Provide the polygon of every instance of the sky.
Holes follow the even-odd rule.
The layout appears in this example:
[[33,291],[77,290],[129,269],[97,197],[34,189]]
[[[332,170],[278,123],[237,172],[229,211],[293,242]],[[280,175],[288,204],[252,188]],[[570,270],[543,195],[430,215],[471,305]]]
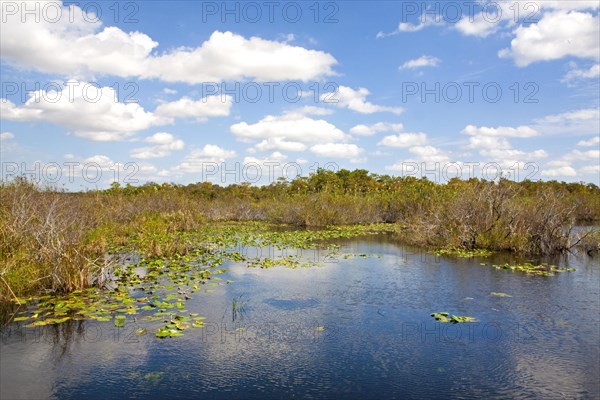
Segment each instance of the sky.
[[0,157],[3,181],[23,175],[41,183],[76,191],[107,187],[113,182],[138,185],[151,181],[185,184],[207,180],[221,185],[244,182],[261,185],[314,172],[318,169],[365,169],[378,174],[423,177],[440,183],[452,178],[557,180],[600,184],[600,1],[297,1],[219,2],[183,1],[109,2],[1,1],[1,30]]

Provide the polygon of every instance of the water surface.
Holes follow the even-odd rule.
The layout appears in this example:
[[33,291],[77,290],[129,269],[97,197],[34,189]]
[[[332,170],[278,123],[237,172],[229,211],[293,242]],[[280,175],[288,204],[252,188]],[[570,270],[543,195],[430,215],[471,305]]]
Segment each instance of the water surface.
[[[550,277],[530,276],[480,265],[490,260],[437,257],[383,238],[340,241],[342,252],[369,256],[325,261],[322,267],[291,269],[282,268],[260,269],[234,263],[223,265],[229,271],[221,277],[235,282],[216,287],[214,293],[202,293],[188,301],[185,308],[206,317],[204,329],[187,329],[183,337],[159,339],[153,335],[162,323],[135,322],[129,317],[125,328],[116,328],[110,322],[76,321],[55,326],[24,328],[16,322],[2,329],[0,368],[0,398],[58,398],[62,399],[139,398],[346,398],[600,398],[600,270],[597,259],[574,255],[554,261],[578,270]],[[452,325],[435,322],[429,315],[436,310],[476,317],[478,322]],[[511,262],[508,255],[496,255],[492,262]],[[150,334],[138,337],[133,332],[143,325]],[[323,257],[323,253],[306,251],[305,257]],[[491,292],[505,293],[513,297],[492,297]]]

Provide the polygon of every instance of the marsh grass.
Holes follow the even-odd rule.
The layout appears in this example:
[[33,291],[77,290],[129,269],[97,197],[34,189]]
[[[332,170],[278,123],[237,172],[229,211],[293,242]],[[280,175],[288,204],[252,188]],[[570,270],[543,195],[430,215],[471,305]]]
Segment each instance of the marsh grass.
[[[200,249],[214,251],[246,241],[251,245],[252,240],[299,248],[312,241],[357,236],[371,229],[388,232],[404,243],[440,249],[452,249],[461,254],[503,250],[531,254],[551,254],[567,251],[577,244],[591,253],[600,248],[598,231],[575,234],[570,230],[577,221],[600,221],[600,189],[594,185],[541,182],[484,181],[473,179],[466,181],[454,179],[444,185],[412,177],[398,178],[369,174],[365,170],[331,172],[321,170],[309,176],[258,187],[242,184],[222,187],[208,183],[199,183],[186,186],[150,183],[137,187],[113,185],[109,190],[72,193],[37,186],[21,178],[0,185],[0,300],[9,300],[33,293],[54,292],[70,292],[102,283],[101,277],[115,266],[114,254],[133,253],[145,257],[169,257]],[[282,229],[289,226],[319,229],[296,230]],[[346,226],[338,229],[322,229],[327,226]],[[352,228],[346,225],[362,224]]]

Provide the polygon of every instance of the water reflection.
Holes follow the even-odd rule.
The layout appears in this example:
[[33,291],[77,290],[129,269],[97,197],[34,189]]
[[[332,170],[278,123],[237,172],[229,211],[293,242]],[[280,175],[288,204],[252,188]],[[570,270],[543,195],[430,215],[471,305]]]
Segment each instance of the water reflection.
[[[480,265],[480,260],[442,258],[380,238],[339,241],[342,253],[369,254],[369,258],[354,256],[320,267],[305,269],[250,269],[234,263],[225,266],[229,271],[221,278],[235,281],[187,301],[186,309],[206,317],[204,329],[187,329],[183,337],[159,340],[153,334],[163,322],[147,323],[129,320],[124,328],[117,328],[108,323],[73,321],[60,325],[26,329],[11,323],[2,329],[1,398],[121,398],[127,396],[162,398],[194,398],[203,395],[226,398],[349,397],[373,398],[390,397],[414,398],[599,397],[599,345],[600,275],[597,260],[581,254],[550,262],[573,265],[578,270],[550,277],[533,277]],[[429,315],[436,310],[477,317],[477,323],[452,325],[435,322]],[[137,327],[145,326],[150,334],[139,337],[134,334]],[[509,262],[506,255],[500,255],[491,262]],[[504,293],[512,297],[497,297],[490,293]]]

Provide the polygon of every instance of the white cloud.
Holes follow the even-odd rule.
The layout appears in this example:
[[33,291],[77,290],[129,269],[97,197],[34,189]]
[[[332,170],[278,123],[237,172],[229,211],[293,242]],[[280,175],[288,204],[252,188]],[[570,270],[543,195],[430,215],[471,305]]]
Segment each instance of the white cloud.
[[536,130],[544,133],[544,135],[568,135],[579,136],[583,134],[590,134],[597,135],[600,130],[600,109],[596,108],[588,108],[549,115],[534,120],[536,124],[534,126]]
[[[81,178],[88,178],[87,182],[88,184],[99,178],[102,183],[107,184],[115,181],[123,184],[123,180],[119,181],[119,177],[124,179],[124,175],[115,174],[115,171],[131,171],[131,168],[121,162],[115,161],[106,155],[99,154],[84,158],[71,154],[65,154],[64,158],[76,162],[68,166],[61,167],[63,175],[76,179]],[[143,162],[137,161],[136,166],[135,175],[131,175],[128,179],[132,179],[131,183],[138,182],[142,182],[145,180],[156,180],[154,175],[158,169],[153,165],[147,162]],[[100,177],[99,171],[102,173]]]
[[577,174],[576,170],[571,166],[569,165],[563,165],[561,166],[557,166],[553,168],[548,168],[541,170],[541,174],[545,176],[555,177],[576,176]]
[[449,161],[449,154],[442,150],[433,146],[428,145],[426,146],[415,146],[409,148],[409,152],[416,155],[423,161],[435,163],[438,162],[445,162]]
[[0,140],[3,141],[12,139],[15,137],[13,133],[9,132],[4,132],[0,133]]
[[157,145],[170,145],[176,142],[182,142],[177,140],[176,140],[172,134],[165,132],[159,132],[145,138],[144,139],[145,142]]
[[600,77],[600,64],[596,64],[587,69],[578,69],[576,68],[571,70],[563,77],[562,82],[568,82],[579,79],[592,79]]
[[310,150],[314,153],[320,156],[327,157],[341,158],[352,159],[358,157],[364,150],[354,144],[338,143],[327,143],[325,144],[318,144],[311,147]]
[[243,159],[243,170],[245,171],[241,176],[254,184],[260,182],[268,184],[273,182],[282,175],[283,166],[286,164],[287,156],[281,153],[276,151],[265,157],[259,158],[250,156]]
[[352,134],[363,136],[370,136],[374,135],[379,132],[401,132],[404,128],[402,123],[396,123],[379,122],[369,126],[362,124],[357,125],[351,128],[349,132]]
[[444,22],[437,17],[428,18],[424,15],[420,17],[419,23],[413,24],[406,22],[400,22],[396,30],[391,32],[387,33],[381,31],[377,33],[376,37],[377,39],[386,37],[396,35],[400,33],[410,33],[417,32],[423,29],[428,26],[436,24],[441,24]]
[[500,149],[504,150],[512,148],[511,144],[504,138],[493,136],[472,136],[469,140],[469,148],[484,149],[492,150],[495,149]]
[[499,162],[504,165],[514,164],[514,162],[519,161],[529,161],[542,159],[549,157],[546,151],[542,149],[536,150],[532,152],[527,152],[515,149],[509,148],[507,149],[483,149],[479,151],[480,155]]
[[536,119],[536,122],[542,123],[561,124],[574,123],[585,121],[598,121],[600,118],[600,109],[596,108],[587,108],[589,109],[584,109],[546,116],[540,119]]
[[600,136],[596,136],[587,140],[583,140],[578,142],[577,145],[580,146],[588,147],[592,146],[596,146],[600,145]]
[[439,58],[433,56],[427,55],[420,56],[421,57],[407,61],[400,66],[399,69],[414,69],[426,67],[437,67],[441,61]]
[[497,136],[512,137],[527,138],[537,136],[539,135],[539,132],[532,128],[527,126],[520,126],[516,128],[510,127],[505,127],[501,126],[496,128],[486,127],[478,127],[473,125],[469,125],[464,128],[462,132],[469,135],[474,136],[478,135],[481,136]]
[[59,2],[36,2],[42,9],[48,4],[61,5],[60,19],[53,21],[49,18],[26,18],[25,23],[21,22],[21,13],[4,16],[0,38],[3,60],[13,65],[48,73],[57,73],[70,76],[81,76],[110,75],[123,77],[155,78],[169,82],[184,82],[192,84],[249,78],[261,81],[296,80],[307,81],[333,75],[332,67],[337,63],[334,57],[324,52],[291,45],[285,42],[273,41],[255,37],[248,38],[229,32],[216,31],[205,41],[197,47],[180,47],[158,54],[157,49],[159,44],[143,32],[125,32],[117,27],[103,27],[101,22],[89,22],[97,18],[90,16],[84,18],[82,10],[74,4],[71,9]]
[[595,165],[585,166],[579,169],[579,172],[582,174],[594,174],[597,176],[599,173],[600,175],[600,165],[598,164]]
[[235,157],[236,155],[235,151],[224,149],[216,145],[208,144],[200,149],[194,149],[186,156],[181,164],[174,168],[174,172],[202,172],[207,163],[222,163],[227,159]]
[[151,136],[145,138],[144,141],[155,145],[151,146],[133,149],[130,153],[130,157],[140,159],[161,158],[170,155],[173,150],[182,150],[184,147],[184,143],[181,139],[176,139],[172,134],[164,132],[158,132]]
[[279,137],[273,137],[264,140],[257,144],[254,148],[256,150],[263,151],[272,150],[276,149],[284,151],[302,151],[306,150],[307,146],[303,143],[295,141],[287,141]]
[[402,133],[398,135],[392,135],[384,137],[378,144],[383,145],[388,147],[401,148],[425,145],[428,141],[426,133],[418,132],[420,133]]
[[511,42],[511,47],[499,51],[498,55],[502,58],[513,58],[517,66],[524,67],[536,62],[554,60],[569,56],[598,60],[600,51],[600,18],[591,14],[577,11],[555,11],[544,14],[538,22],[527,26],[521,25],[514,31],[515,37]]
[[147,63],[147,68],[141,76],[147,78],[158,78],[166,81],[175,82],[183,81],[189,83],[214,82],[247,78],[260,81],[300,80],[305,82],[327,76],[335,75],[331,67],[337,63],[333,56],[324,52],[255,37],[248,39],[230,32],[215,31],[200,47],[194,49],[180,48],[160,56],[150,58]]
[[527,126],[520,126],[516,128],[510,127],[499,127],[495,128],[487,127],[479,127],[472,125],[468,125],[463,129],[462,133],[470,135],[468,148],[478,149],[480,155],[485,157],[492,161],[497,161],[503,165],[509,165],[519,161],[528,161],[546,158],[548,155],[545,150],[539,149],[531,152],[527,152],[515,149],[505,137],[528,138],[539,135],[538,131]]
[[474,17],[468,16],[463,17],[460,21],[455,24],[453,27],[466,36],[475,36],[484,38],[498,31],[501,26],[499,21],[495,21],[495,18],[488,21],[484,18],[482,13],[477,13]]
[[277,151],[272,153],[268,156],[263,158],[249,157],[245,157],[243,160],[243,164],[247,164],[254,163],[268,168],[271,163],[273,168],[280,167],[281,162],[286,160],[287,156]]
[[95,141],[115,141],[122,140],[132,135],[136,132],[146,129],[152,126],[172,123],[172,119],[157,116],[150,112],[145,111],[138,103],[121,103],[117,101],[117,94],[112,87],[97,88],[93,85],[83,82],[71,81],[64,84],[61,91],[41,90],[31,92],[27,101],[19,107],[7,99],[2,99],[2,106],[0,110],[0,115],[2,119],[17,121],[36,121],[47,122],[64,127],[79,137]]
[[588,160],[595,161],[600,163],[600,150],[586,150],[588,151],[573,150],[564,157],[567,160],[577,161]]
[[291,146],[297,146],[296,143],[300,143],[308,145],[322,143],[326,143],[342,141],[347,139],[347,135],[332,124],[322,119],[315,119],[296,113],[291,113],[278,116],[266,116],[258,122],[254,124],[250,124],[243,122],[231,125],[230,130],[237,138],[248,141],[251,140],[267,140],[262,146],[275,149],[286,150],[286,148],[278,147],[278,144],[287,143],[292,143]]
[[232,96],[212,95],[214,96],[208,96],[198,100],[194,100],[188,97],[184,97],[173,102],[168,102],[161,104],[156,108],[155,113],[160,116],[183,118],[194,118],[199,122],[204,122],[210,117],[229,116],[232,104]]
[[337,93],[325,93],[320,96],[321,101],[328,103],[333,104],[339,108],[347,108],[353,111],[365,114],[369,114],[379,112],[390,112],[398,115],[405,111],[400,107],[393,107],[378,105],[366,101],[366,97],[370,94],[369,90],[365,88],[360,88],[356,90],[346,86],[339,86]]
[[169,88],[164,88],[163,91],[164,93],[172,95],[177,94],[178,92],[177,90]]

